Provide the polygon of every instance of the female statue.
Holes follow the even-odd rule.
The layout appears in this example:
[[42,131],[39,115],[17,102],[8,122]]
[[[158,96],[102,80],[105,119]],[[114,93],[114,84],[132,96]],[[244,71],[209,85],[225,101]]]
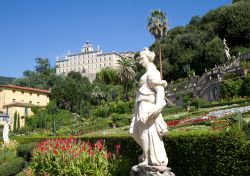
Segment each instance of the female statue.
[[10,141],[9,138],[9,128],[10,122],[6,121],[3,121],[4,128],[3,129],[3,140],[5,145],[10,143],[8,142]]
[[161,80],[160,73],[152,62],[155,58],[155,54],[146,48],[140,52],[140,64],[146,69],[146,73],[141,77],[140,82],[140,87],[136,99],[133,112],[132,120],[129,131],[135,140],[141,147],[143,151],[142,162],[138,165],[167,166],[168,160],[164,146],[163,142],[162,137],[167,131],[167,126],[162,116],[161,111],[166,104],[164,97],[164,87],[168,83],[165,81]]

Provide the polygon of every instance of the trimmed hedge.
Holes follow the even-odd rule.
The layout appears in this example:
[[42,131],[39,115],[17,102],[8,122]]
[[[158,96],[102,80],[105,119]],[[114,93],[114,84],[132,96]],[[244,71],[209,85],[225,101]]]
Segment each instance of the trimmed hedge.
[[3,176],[12,176],[17,174],[23,169],[24,165],[24,159],[20,157],[16,158],[15,157],[12,161],[4,163],[0,165],[0,175]]
[[32,152],[35,147],[36,147],[37,143],[38,142],[31,142],[33,143],[24,144],[20,145],[17,149],[17,155],[25,159],[25,161],[30,162],[32,157]]
[[[246,141],[245,135],[237,128],[230,129],[232,130],[220,132],[202,131],[172,132],[164,138],[164,141],[169,160],[169,166],[176,175],[181,176],[212,176],[210,175],[223,176],[232,175],[243,176],[250,175],[250,142]],[[137,158],[143,153],[140,148],[130,136],[117,136],[119,135],[110,137],[106,136],[84,137],[78,137],[83,140],[94,142],[101,138],[105,140],[105,144],[109,151],[115,152],[115,146],[119,143],[121,147],[120,154],[125,158],[131,162],[126,165],[128,172],[134,164],[138,164]]]
[[[240,131],[234,129],[230,131],[220,132],[199,132],[173,133],[163,139],[164,141],[169,160],[169,166],[176,175],[181,176],[209,176],[213,175],[220,176],[225,176],[232,175],[243,176],[250,175],[250,143],[246,142],[244,134]],[[104,137],[106,144],[111,151],[117,143],[121,145],[121,154],[132,161],[129,167],[131,168],[133,165],[138,164],[137,158],[142,154],[140,147],[136,144],[132,138],[124,136],[125,137],[110,137],[106,138]],[[99,137],[84,137],[81,139],[86,140],[95,141],[101,138]]]

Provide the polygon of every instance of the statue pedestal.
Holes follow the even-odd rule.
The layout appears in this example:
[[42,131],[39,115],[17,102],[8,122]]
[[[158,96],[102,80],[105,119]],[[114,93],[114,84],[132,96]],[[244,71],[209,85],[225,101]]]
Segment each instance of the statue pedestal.
[[131,171],[130,172],[130,176],[175,176],[175,175],[172,171],[171,173],[171,169],[166,166],[158,166],[142,165],[136,165],[134,166],[133,166]]

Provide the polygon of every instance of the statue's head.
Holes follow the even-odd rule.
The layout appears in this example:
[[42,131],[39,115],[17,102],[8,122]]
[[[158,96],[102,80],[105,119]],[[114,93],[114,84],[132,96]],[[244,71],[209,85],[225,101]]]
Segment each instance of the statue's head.
[[155,53],[150,51],[149,50],[148,48],[144,48],[143,51],[140,52],[140,62],[144,67],[146,63],[147,65],[147,62],[153,62],[153,61],[155,57]]

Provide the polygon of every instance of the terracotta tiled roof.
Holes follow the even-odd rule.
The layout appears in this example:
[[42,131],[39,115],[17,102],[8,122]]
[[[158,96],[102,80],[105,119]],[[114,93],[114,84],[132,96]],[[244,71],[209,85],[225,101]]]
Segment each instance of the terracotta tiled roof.
[[39,89],[37,88],[25,87],[14,85],[0,85],[0,89],[2,87],[3,88],[16,89],[20,90],[29,91],[41,93],[49,94],[51,92],[48,90]]
[[14,102],[12,103],[6,104],[2,107],[8,107],[6,106],[12,107],[10,106],[21,107],[27,107],[25,106],[30,107],[36,106],[35,105],[27,103],[18,102]]

